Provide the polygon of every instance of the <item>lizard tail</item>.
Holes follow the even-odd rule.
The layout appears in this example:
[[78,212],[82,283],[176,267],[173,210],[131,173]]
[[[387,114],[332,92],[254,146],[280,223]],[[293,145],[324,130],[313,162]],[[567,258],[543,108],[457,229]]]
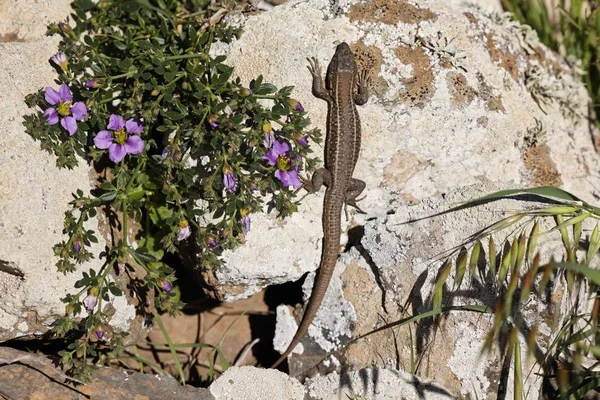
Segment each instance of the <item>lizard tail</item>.
[[336,199],[331,190],[328,190],[325,195],[323,217],[323,227],[324,235],[322,255],[320,266],[313,288],[311,296],[298,329],[291,342],[285,351],[275,363],[270,368],[274,368],[284,361],[299,343],[307,332],[321,304],[330,281],[333,274],[339,253],[341,233],[341,214],[343,203],[343,196]]

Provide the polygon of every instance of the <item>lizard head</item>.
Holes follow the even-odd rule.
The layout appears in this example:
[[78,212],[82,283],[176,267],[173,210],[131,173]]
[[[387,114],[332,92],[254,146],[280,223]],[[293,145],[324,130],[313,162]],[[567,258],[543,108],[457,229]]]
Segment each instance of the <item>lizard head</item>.
[[356,64],[354,60],[354,55],[349,46],[346,42],[343,42],[337,46],[336,51],[332,59],[331,64],[335,65],[337,72],[344,72],[355,73],[357,69]]

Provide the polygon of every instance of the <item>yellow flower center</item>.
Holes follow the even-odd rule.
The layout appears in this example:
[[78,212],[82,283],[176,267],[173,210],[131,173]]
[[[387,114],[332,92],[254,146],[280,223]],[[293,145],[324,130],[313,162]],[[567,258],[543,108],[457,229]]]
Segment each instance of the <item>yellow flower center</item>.
[[277,167],[278,169],[283,171],[287,171],[291,169],[290,161],[290,157],[283,156],[279,156],[277,160]]
[[240,210],[240,215],[243,217],[245,217],[249,215],[250,211],[249,209],[245,208],[244,208]]
[[118,144],[123,145],[126,141],[128,136],[126,132],[125,133],[125,128],[123,128],[113,132],[114,139]]
[[180,228],[184,228],[188,226],[189,224],[187,220],[181,220],[179,224]]
[[57,107],[57,111],[62,117],[69,116],[71,115],[70,108],[71,110],[71,102],[63,102],[61,99]]

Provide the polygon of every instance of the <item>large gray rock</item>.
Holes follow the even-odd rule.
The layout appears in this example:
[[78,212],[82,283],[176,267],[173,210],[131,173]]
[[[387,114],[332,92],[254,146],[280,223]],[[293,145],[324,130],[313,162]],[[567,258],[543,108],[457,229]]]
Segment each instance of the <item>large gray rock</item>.
[[0,0],[0,42],[34,41],[44,36],[47,26],[51,23],[63,20],[68,16],[71,0]]
[[242,367],[231,367],[213,383],[209,388],[210,393],[214,396],[215,400],[255,400],[304,399],[305,388],[296,379],[276,370],[270,369],[261,369],[249,366]]
[[[244,83],[260,74],[278,86],[295,85],[294,95],[304,106],[316,127],[325,128],[326,104],[311,95],[311,79],[305,58],[314,55],[325,67],[339,42],[347,41],[355,52],[360,67],[370,69],[373,81],[370,102],[359,108],[363,132],[362,150],[354,176],[366,181],[366,197],[360,204],[366,215],[354,214],[342,227],[365,226],[361,249],[342,255],[329,292],[304,345],[304,358],[312,357],[317,346],[327,350],[339,346],[353,321],[353,335],[364,333],[384,323],[425,311],[442,257],[437,257],[502,216],[503,207],[523,206],[505,202],[445,215],[416,224],[401,225],[411,218],[421,218],[498,189],[550,185],[559,186],[590,202],[594,200],[593,191],[600,183],[596,173],[600,166],[586,119],[589,96],[575,73],[555,54],[539,43],[534,32],[498,12],[490,12],[459,2],[436,0],[416,2],[388,0],[344,1],[334,7],[327,0],[312,0],[289,3],[264,13],[237,18],[245,31],[237,42],[212,47],[214,52],[226,54]],[[436,332],[420,324],[417,345],[406,328],[371,337],[348,349],[344,357],[353,369],[374,365],[408,365],[414,346],[424,357],[422,368],[455,393],[485,398],[512,388],[512,373],[500,377],[501,353],[477,358],[492,321],[481,314],[451,316]],[[294,280],[318,267],[322,240],[321,217],[323,191],[305,198],[299,212],[281,222],[272,214],[252,215],[253,226],[243,247],[225,254],[226,265],[214,273],[211,280],[219,297],[229,301],[246,297],[271,284]],[[526,316],[534,323],[553,320],[566,300],[562,286],[557,285],[551,314],[543,313],[550,305],[534,303]],[[278,348],[283,349],[297,329],[286,308],[279,309]],[[464,305],[469,294],[488,301],[493,293],[473,292],[467,281],[452,303]],[[524,389],[533,397],[539,388],[536,376],[529,375]],[[539,324],[542,341],[552,337],[551,323]],[[547,259],[561,244],[550,240],[543,255]],[[293,373],[303,369],[291,361]],[[340,315],[344,315],[351,321],[339,322]]]
[[341,374],[333,373],[325,376],[321,376],[308,380],[305,385],[308,391],[307,400],[333,400],[347,398],[354,398],[380,400],[395,400],[399,399],[408,400],[448,400],[456,398],[449,391],[435,383],[405,372],[389,369],[375,369],[368,368]]
[[406,399],[433,400],[447,400],[455,398],[448,390],[430,381],[419,378],[406,372],[389,369],[364,369],[343,374],[334,373],[310,379],[302,385],[294,378],[275,370],[263,369],[247,366],[245,367],[231,367],[210,386],[209,390],[215,400],[330,400],[359,398],[366,400]]
[[[560,186],[587,200],[593,199],[592,190],[598,179],[591,173],[598,168],[598,160],[585,119],[588,97],[585,88],[565,63],[539,42],[534,34],[497,12],[487,13],[477,8],[457,5],[450,7],[446,1],[425,1],[415,5],[405,1],[374,0],[358,4],[354,1],[343,2],[341,8],[332,9],[328,0],[311,0],[286,4],[236,21],[243,25],[244,35],[235,43],[212,46],[215,53],[226,54],[237,75],[246,83],[260,74],[278,86],[295,85],[294,96],[303,104],[315,126],[325,129],[326,104],[311,94],[311,79],[305,58],[314,55],[325,66],[332,57],[337,42],[344,41],[351,43],[361,68],[369,68],[373,82],[371,100],[359,109],[363,132],[362,150],[354,176],[367,182],[366,198],[360,202],[367,215],[355,214],[344,224],[346,228],[393,210],[388,204],[398,199],[413,203],[466,186],[489,182],[499,187]],[[268,285],[296,279],[317,267],[320,256],[322,192],[304,198],[299,212],[282,222],[273,214],[252,215],[252,228],[243,247],[225,254],[226,267],[216,272],[216,284],[222,298],[228,301],[247,297]],[[281,24],[276,21],[294,20],[294,24]]]
[[[77,292],[73,284],[82,277],[82,272],[94,268],[97,272],[104,262],[97,257],[105,247],[96,219],[86,222],[86,228],[95,231],[99,242],[90,247],[96,258],[82,265],[73,273],[64,275],[56,270],[52,247],[65,238],[62,233],[65,212],[77,188],[89,193],[92,186],[89,167],[83,162],[72,170],[56,169],[54,156],[40,150],[39,145],[25,132],[22,116],[34,112],[24,104],[25,96],[46,86],[55,87],[56,72],[48,60],[57,51],[58,37],[45,37],[49,15],[54,20],[63,20],[69,13],[68,1],[57,0],[53,2],[19,2],[14,8],[6,6],[7,2],[0,3],[0,35],[9,32],[20,32],[19,37],[29,41],[0,42],[0,154],[0,342],[19,337],[31,337],[43,334],[49,330],[55,320],[64,315],[65,305],[59,300],[68,293]],[[117,330],[130,332],[129,340],[134,341],[147,334],[141,315],[136,316],[135,301],[119,296],[112,301],[117,311],[109,323]]]

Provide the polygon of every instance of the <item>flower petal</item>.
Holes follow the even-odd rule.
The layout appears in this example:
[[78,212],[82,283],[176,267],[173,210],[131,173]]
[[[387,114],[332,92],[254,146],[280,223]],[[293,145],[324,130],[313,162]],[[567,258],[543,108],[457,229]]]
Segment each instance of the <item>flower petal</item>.
[[72,96],[69,88],[67,84],[65,83],[64,83],[60,85],[58,93],[59,93],[60,99],[64,102],[71,102],[72,100]]
[[140,137],[136,136],[130,136],[126,141],[124,145],[123,146],[125,150],[128,154],[137,154],[141,153],[144,149],[144,142]]
[[124,146],[116,143],[112,143],[109,147],[108,149],[109,153],[109,159],[114,162],[117,163],[119,162],[126,156],[127,152]]
[[263,145],[267,148],[271,148],[274,143],[275,139],[274,135],[272,131],[266,133],[264,138]]
[[83,303],[85,307],[88,311],[92,311],[95,307],[97,303],[98,298],[97,297],[90,294],[84,298]]
[[87,114],[87,109],[86,105],[82,102],[77,102],[72,105],[72,106],[70,110],[72,114],[75,119],[80,121],[84,119]]
[[308,138],[307,134],[296,139],[296,141],[299,145],[304,146],[308,146]]
[[283,155],[285,155],[289,150],[289,144],[283,141],[275,141],[272,148],[277,154],[278,156]]
[[184,227],[179,229],[177,236],[177,241],[179,242],[184,240],[188,238],[191,234],[191,228],[188,226]]
[[278,157],[278,155],[274,148],[271,148],[266,154],[262,156],[262,159],[267,160],[270,166],[271,165],[272,166],[276,164]]
[[106,128],[116,131],[121,129],[125,126],[125,122],[123,117],[119,115],[113,114],[111,114],[109,118],[109,122]]
[[50,87],[46,87],[45,90],[45,99],[49,104],[54,105],[58,104],[60,100],[60,96],[58,92],[52,88]]
[[126,131],[130,134],[138,134],[143,132],[143,126],[141,123],[134,119],[130,119],[125,122]]
[[53,108],[48,108],[48,109],[44,111],[43,115],[47,118],[47,122],[49,125],[53,125],[57,123],[59,120],[59,116],[57,110]]
[[224,174],[223,181],[225,187],[229,193],[234,193],[237,187],[237,182],[233,173],[229,172]]
[[292,170],[288,171],[277,170],[275,173],[275,177],[280,180],[283,186],[287,188],[291,185],[295,191],[302,186],[302,184],[298,177],[298,173]]
[[241,221],[242,223],[242,227],[243,231],[245,234],[249,232],[251,228],[251,220],[249,216],[244,216],[246,217],[242,217]]
[[94,138],[94,143],[97,148],[102,149],[107,149],[113,142],[113,137],[110,131],[104,130],[98,133]]
[[77,130],[77,124],[75,119],[71,116],[66,116],[68,117],[64,117],[61,121],[61,126],[69,132],[69,136],[73,136]]

